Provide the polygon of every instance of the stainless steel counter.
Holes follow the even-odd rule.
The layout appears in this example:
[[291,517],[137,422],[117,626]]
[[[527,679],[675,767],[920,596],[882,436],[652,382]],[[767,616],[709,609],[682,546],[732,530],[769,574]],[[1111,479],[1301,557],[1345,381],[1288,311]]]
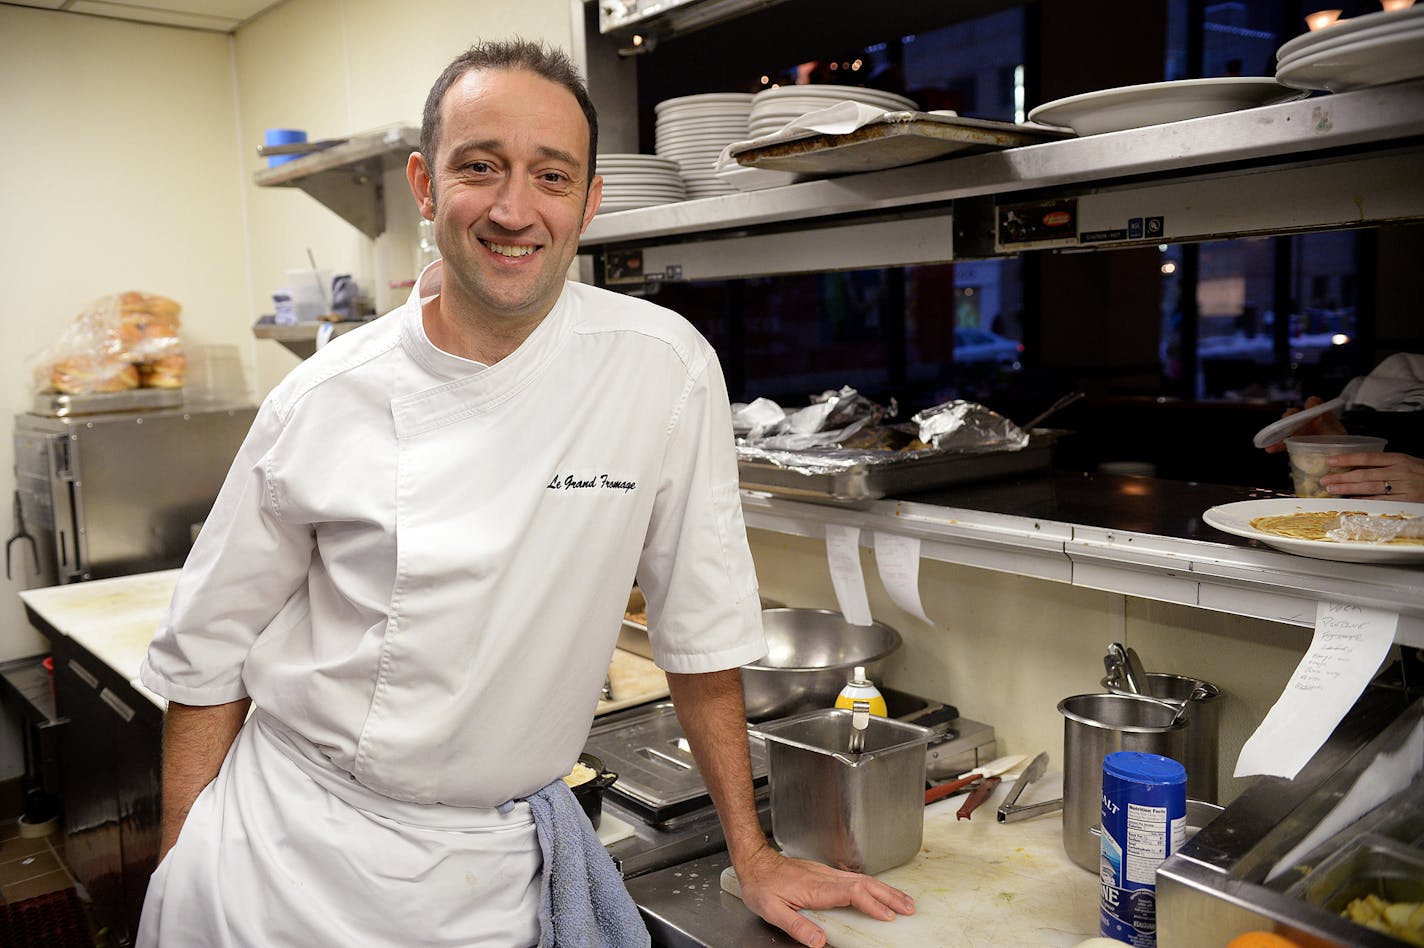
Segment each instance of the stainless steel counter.
[[791,937],[764,922],[744,905],[740,899],[723,891],[720,886],[721,872],[731,864],[729,854],[723,849],[691,861],[627,880],[627,888],[641,909],[655,945],[671,948],[716,948],[733,945],[743,948],[797,944]]

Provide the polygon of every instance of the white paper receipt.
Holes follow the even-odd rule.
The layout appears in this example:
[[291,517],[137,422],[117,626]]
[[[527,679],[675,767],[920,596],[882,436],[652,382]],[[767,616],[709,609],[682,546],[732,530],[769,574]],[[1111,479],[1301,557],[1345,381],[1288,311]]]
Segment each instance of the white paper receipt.
[[847,621],[854,625],[868,625],[872,622],[861,564],[859,548],[860,528],[835,524],[826,524],[826,546],[828,563],[834,588],[841,611]]
[[928,624],[933,624],[924,611],[918,590],[918,584],[921,542],[918,538],[878,532],[873,534],[876,563],[879,576],[891,599],[900,609]]
[[1240,753],[1234,775],[1240,777],[1260,774],[1294,778],[1329,736],[1379,668],[1393,642],[1399,614],[1353,605],[1323,601],[1319,602],[1313,640],[1282,694]]

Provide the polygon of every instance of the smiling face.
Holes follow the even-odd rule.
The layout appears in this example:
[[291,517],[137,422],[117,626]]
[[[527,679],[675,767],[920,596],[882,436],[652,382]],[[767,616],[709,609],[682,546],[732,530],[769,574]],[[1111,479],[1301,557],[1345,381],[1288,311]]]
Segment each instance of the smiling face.
[[418,153],[411,156],[407,174],[423,216],[433,221],[443,260],[441,306],[453,316],[482,321],[490,327],[531,326],[548,313],[561,293],[566,272],[576,252],[579,236],[595,214],[601,195],[601,179],[588,177],[589,124],[570,91],[527,70],[479,70],[466,73],[449,88],[441,105],[441,134],[431,167]]

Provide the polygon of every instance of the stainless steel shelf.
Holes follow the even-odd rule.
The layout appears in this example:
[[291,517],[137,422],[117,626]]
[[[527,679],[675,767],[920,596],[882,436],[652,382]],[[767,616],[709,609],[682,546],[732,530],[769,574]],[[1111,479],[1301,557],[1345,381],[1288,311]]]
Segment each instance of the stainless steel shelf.
[[1399,613],[1396,642],[1424,648],[1424,590],[1418,568],[1333,562],[1284,553],[1215,531],[1201,523],[1200,512],[1209,506],[1261,496],[1244,488],[1149,479],[1057,473],[871,502],[857,509],[782,499],[748,489],[741,492],[747,527],[814,539],[824,538],[827,523],[861,528],[861,544],[873,547],[874,531],[919,538],[923,558],[1307,627],[1314,627],[1319,600],[1355,603]]
[[326,323],[322,322],[281,325],[259,321],[253,325],[253,334],[255,338],[277,341],[300,358],[305,360],[315,353],[319,334],[323,327],[329,326],[333,338],[366,324],[360,321],[354,322]]
[[399,126],[352,137],[346,142],[255,173],[254,182],[261,187],[295,187],[303,190],[371,238],[379,236],[385,229],[383,175],[388,170],[404,167],[410,152],[419,148],[419,127]]
[[[993,246],[994,207],[1001,195],[1012,201],[1064,195],[1081,197],[1082,230],[1102,225],[1102,218],[1146,207],[1164,219],[1166,229],[1134,238],[1092,242],[1093,247],[1226,237],[1234,234],[1334,228],[1424,217],[1424,190],[1414,173],[1424,152],[1424,81],[1413,81],[1156,126],[1015,148],[891,169],[597,216],[582,239],[583,252],[672,245],[686,240],[715,244],[745,233],[785,234],[789,243],[807,228],[852,227],[912,209],[953,208],[956,258],[1018,252]],[[1243,192],[1269,204],[1225,218],[1199,208],[1237,209]],[[762,271],[786,272],[771,262]],[[803,259],[791,265],[804,272]]]

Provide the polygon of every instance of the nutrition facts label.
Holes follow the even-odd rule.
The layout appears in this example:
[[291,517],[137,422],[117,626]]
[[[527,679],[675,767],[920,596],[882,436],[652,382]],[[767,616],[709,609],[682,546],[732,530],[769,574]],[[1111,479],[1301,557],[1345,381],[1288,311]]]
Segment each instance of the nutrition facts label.
[[1124,881],[1147,885],[1154,884],[1156,870],[1168,855],[1168,815],[1167,808],[1127,804],[1126,841],[1124,860]]

